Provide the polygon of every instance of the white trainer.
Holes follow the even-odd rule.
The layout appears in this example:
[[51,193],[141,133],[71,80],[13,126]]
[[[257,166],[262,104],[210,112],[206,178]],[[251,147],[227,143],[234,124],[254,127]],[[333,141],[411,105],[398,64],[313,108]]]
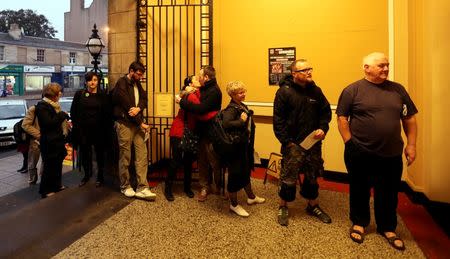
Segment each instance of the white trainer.
[[249,214],[242,206],[238,205],[235,207],[233,207],[230,203],[230,210],[234,212],[238,215],[242,217],[248,217],[249,215]]
[[154,200],[156,198],[156,194],[152,192],[151,192],[149,188],[146,188],[138,192],[136,192],[135,197],[138,198],[146,200]]
[[134,197],[136,193],[135,192],[132,188],[128,188],[126,189],[125,189],[121,191],[125,196],[129,198]]
[[248,205],[256,204],[260,204],[265,202],[265,198],[259,197],[255,195],[255,198],[253,199],[249,199],[248,197],[247,202]]

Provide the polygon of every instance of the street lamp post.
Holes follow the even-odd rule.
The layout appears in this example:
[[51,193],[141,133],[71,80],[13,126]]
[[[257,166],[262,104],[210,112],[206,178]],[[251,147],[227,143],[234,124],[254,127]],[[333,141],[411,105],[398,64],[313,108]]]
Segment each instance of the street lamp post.
[[103,48],[105,47],[98,34],[97,28],[95,23],[92,30],[92,34],[90,37],[87,41],[85,46],[86,46],[90,54],[93,58],[94,59],[91,63],[95,67],[90,71],[94,71],[94,72],[99,75],[99,81],[101,82],[100,86],[103,90],[104,87],[103,82],[103,75],[102,71],[97,67],[101,63],[97,60]]

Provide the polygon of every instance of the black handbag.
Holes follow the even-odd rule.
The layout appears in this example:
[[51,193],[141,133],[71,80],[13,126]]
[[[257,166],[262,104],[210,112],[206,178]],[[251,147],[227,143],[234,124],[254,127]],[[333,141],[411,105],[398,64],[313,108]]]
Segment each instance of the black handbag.
[[192,131],[192,130],[188,128],[188,124],[187,119],[185,113],[184,120],[184,128],[183,135],[180,142],[179,147],[182,151],[182,152],[186,154],[187,153],[193,155],[197,155],[199,147],[199,136]]

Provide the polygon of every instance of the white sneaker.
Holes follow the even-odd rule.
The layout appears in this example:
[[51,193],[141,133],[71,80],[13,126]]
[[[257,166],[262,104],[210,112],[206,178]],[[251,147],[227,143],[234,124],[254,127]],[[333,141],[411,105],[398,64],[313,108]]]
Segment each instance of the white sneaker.
[[152,192],[151,192],[149,188],[146,188],[138,192],[136,192],[135,197],[142,199],[149,200],[154,200],[156,198],[156,194]]
[[230,203],[230,210],[234,212],[238,215],[242,217],[248,217],[249,215],[249,214],[242,206],[238,205],[235,207],[233,207]]
[[135,192],[132,188],[128,188],[126,189],[125,189],[121,191],[125,196],[130,198],[135,196],[136,193]]
[[265,202],[265,198],[259,197],[255,195],[255,198],[253,199],[249,199],[248,197],[247,202],[248,205],[256,204],[260,204]]

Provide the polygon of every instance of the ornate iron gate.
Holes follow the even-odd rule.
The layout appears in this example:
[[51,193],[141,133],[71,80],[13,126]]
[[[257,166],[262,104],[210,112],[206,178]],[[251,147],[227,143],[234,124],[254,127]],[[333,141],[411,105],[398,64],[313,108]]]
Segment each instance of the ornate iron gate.
[[[142,83],[149,95],[149,101],[146,113],[151,130],[149,145],[149,162],[153,165],[170,157],[169,134],[170,127],[177,110],[178,106],[173,100],[180,89],[186,76],[196,74],[203,65],[212,65],[213,55],[213,29],[212,22],[213,0],[138,0],[137,39],[137,57],[147,68]],[[171,114],[166,113],[170,108],[171,105]],[[164,110],[161,115],[160,110]]]

